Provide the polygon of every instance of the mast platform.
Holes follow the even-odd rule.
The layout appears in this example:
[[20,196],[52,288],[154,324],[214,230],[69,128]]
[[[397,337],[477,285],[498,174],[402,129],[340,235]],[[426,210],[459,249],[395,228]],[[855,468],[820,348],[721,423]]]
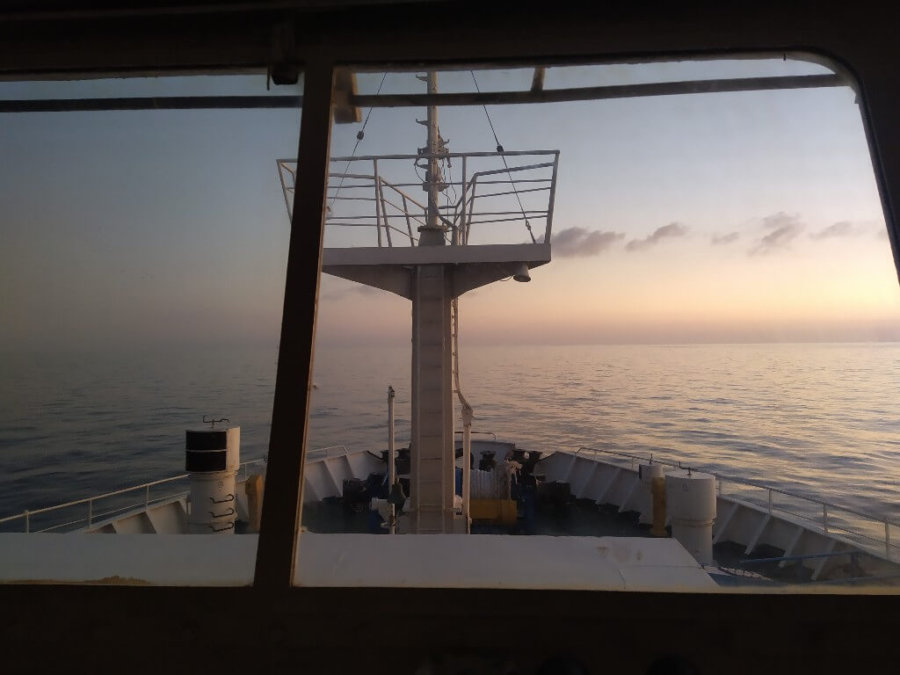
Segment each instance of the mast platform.
[[376,247],[339,248],[324,249],[323,272],[391,292],[408,299],[412,299],[411,270],[415,266],[436,264],[453,266],[452,285],[452,296],[457,297],[470,290],[514,275],[523,264],[529,269],[551,262],[550,244],[494,244],[470,246]]

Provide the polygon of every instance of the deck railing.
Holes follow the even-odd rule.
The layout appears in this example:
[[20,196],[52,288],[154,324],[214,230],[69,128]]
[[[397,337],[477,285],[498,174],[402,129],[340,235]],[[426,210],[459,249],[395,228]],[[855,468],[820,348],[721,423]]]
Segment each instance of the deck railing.
[[[174,476],[56,505],[30,510],[0,519],[0,526],[18,521],[23,523],[25,533],[40,532],[66,532],[81,528],[90,527],[97,523],[138,508],[147,508],[151,505],[188,495],[189,489],[183,489],[160,494],[152,489],[163,485],[172,486],[189,479],[189,473]],[[246,480],[248,467],[265,463],[265,459],[261,458],[241,463],[238,470],[237,481]],[[97,509],[98,503],[137,493],[141,494],[141,499],[135,500],[131,499],[124,503],[120,501],[115,505]],[[36,517],[42,516],[44,520],[54,515],[61,515],[63,520],[56,519],[49,525],[45,523],[34,528]],[[62,511],[83,507],[82,515],[66,518]]]
[[[445,228],[447,242],[452,245],[502,243],[549,242],[551,235],[559,150],[442,153],[432,156],[441,163],[439,221]],[[329,173],[325,225],[329,228],[357,228],[356,234],[342,237],[339,245],[362,246],[415,246],[418,240],[418,228],[427,223],[424,167],[432,155],[391,155],[331,158],[335,169]],[[295,160],[278,160],[279,173],[289,218],[292,212],[297,169]]]
[[343,456],[351,453],[345,445],[335,445],[321,448],[312,449],[307,451],[307,461]]
[[702,472],[715,476],[718,494],[764,509],[771,515],[784,514],[804,522],[826,534],[837,534],[863,549],[892,561],[900,560],[900,549],[892,540],[893,528],[900,528],[900,522],[869,514],[825,500],[811,498],[792,491],[774,487],[750,480],[727,475],[699,467],[662,459],[652,454],[645,456],[606,449],[601,449],[582,446],[574,454],[588,452],[616,458],[622,464],[628,464],[632,470],[637,470],[637,464],[652,462],[672,467]]

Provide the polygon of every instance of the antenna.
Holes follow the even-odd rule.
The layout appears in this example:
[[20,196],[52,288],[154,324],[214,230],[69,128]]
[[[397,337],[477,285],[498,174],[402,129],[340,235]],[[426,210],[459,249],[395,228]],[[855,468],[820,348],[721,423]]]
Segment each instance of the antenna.
[[[445,245],[444,233],[446,228],[439,223],[439,207],[438,203],[440,192],[446,187],[443,182],[438,156],[445,149],[439,134],[438,121],[438,109],[436,105],[428,105],[427,110],[426,126],[427,132],[427,141],[424,149],[427,159],[425,182],[423,188],[427,193],[426,224],[417,228],[420,233],[419,245]],[[428,94],[437,94],[437,71],[429,71],[425,79]]]

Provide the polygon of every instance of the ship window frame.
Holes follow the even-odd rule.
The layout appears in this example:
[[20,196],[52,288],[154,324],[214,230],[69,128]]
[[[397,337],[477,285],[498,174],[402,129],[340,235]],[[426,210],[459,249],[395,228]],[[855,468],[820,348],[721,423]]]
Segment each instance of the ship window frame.
[[[518,655],[536,667],[550,649],[589,656],[597,671],[640,672],[654,655],[670,650],[691,656],[702,672],[715,672],[727,661],[740,671],[764,665],[779,673],[811,668],[875,670],[900,625],[896,598],[885,596],[695,594],[415,589],[318,589],[291,587],[291,576],[258,555],[257,577],[276,574],[251,588],[149,588],[28,584],[2,587],[8,625],[7,666],[35,671],[44,662],[70,665],[74,654],[110,669],[126,663],[146,672],[177,661],[180,667],[268,663],[280,670],[300,662],[313,669],[332,670],[346,649],[346,629],[369,630],[380,649],[404,629],[403,652],[407,665],[434,653],[485,650],[510,655],[512,642],[497,635],[497,627],[541,621],[541,640],[526,640]],[[855,70],[866,132],[896,265],[898,261],[896,205],[900,205],[900,127],[894,123],[900,89],[893,67],[897,49],[892,25],[873,2],[838,10],[822,5],[813,16],[805,4],[793,8],[773,1],[760,3],[739,20],[740,11],[644,8],[643,20],[622,7],[601,5],[592,12],[579,5],[567,21],[551,15],[532,19],[531,30],[540,29],[542,39],[526,44],[528,21],[509,12],[502,32],[488,26],[496,42],[487,44],[465,31],[429,46],[418,33],[391,45],[382,33],[356,42],[368,13],[336,10],[330,17],[309,19],[314,39],[297,47],[298,60],[307,73],[333,67],[338,53],[344,63],[358,63],[376,54],[381,62],[414,57],[532,62],[552,54],[599,61],[650,54],[654,57],[725,54],[737,46],[781,48],[799,41]],[[34,27],[8,24],[36,45],[17,53],[13,40],[3,71],[10,77],[51,71],[86,72],[127,62],[127,51],[119,52],[129,31],[153,30],[158,22],[131,23],[113,22],[92,6],[96,21],[80,37],[67,30],[57,35],[51,20]],[[181,47],[159,57],[149,69],[248,66],[234,63],[238,35],[257,36],[242,24],[240,33],[221,32],[217,55],[198,58],[199,45],[186,48],[180,24],[172,20],[170,44]],[[287,550],[285,524],[296,520],[299,502],[281,499],[269,514],[259,541],[270,540],[274,551]],[[222,642],[222,617],[235,614],[246,623],[242,651],[209,649]],[[286,364],[286,372],[308,370],[313,356],[311,343],[279,352],[279,361],[300,356],[301,363]],[[314,311],[318,282],[309,287],[289,277],[285,283],[300,291],[302,313]],[[418,3],[413,18],[444,28],[445,2],[429,14],[426,3]],[[397,663],[360,653],[356,662],[368,662],[372,672],[397,672]],[[291,453],[301,454],[306,420],[288,438],[301,443],[277,450],[287,464]],[[146,650],[149,631],[169,637],[166,650]],[[378,26],[386,30],[402,11],[392,7]],[[81,59],[68,59],[86,39],[95,43]],[[304,106],[318,107],[314,97],[305,97]],[[293,401],[307,401],[305,393],[295,392]],[[860,38],[861,23],[874,30]],[[284,554],[293,565],[294,549]],[[296,475],[298,497],[303,475]],[[308,216],[293,225],[309,225]],[[355,607],[361,614],[347,620]],[[296,420],[296,410],[283,415]]]
[[[315,308],[321,276],[322,249],[324,237],[327,179],[319,183],[318,175],[327,175],[330,152],[329,143],[304,144],[303,138],[330,139],[338,73],[342,71],[380,71],[386,67],[391,71],[416,71],[446,68],[521,67],[583,65],[601,65],[616,61],[599,57],[593,59],[520,60],[499,62],[473,59],[462,64],[447,64],[439,60],[420,61],[416,63],[339,61],[332,59],[313,60],[306,64],[307,89],[304,93],[304,122],[307,114],[315,114],[317,124],[301,125],[298,165],[323,188],[315,196],[307,189],[305,198],[300,195],[302,185],[295,191],[292,225],[291,252],[298,245],[304,268],[312,269],[311,251],[319,250],[315,290],[294,288],[292,297],[303,300],[295,312],[288,311],[291,282],[287,282],[279,363],[278,381],[284,383],[279,397],[279,386],[276,382],[272,438],[269,453],[269,469],[276,467],[278,476],[294,475],[299,470],[299,482],[286,487],[290,492],[277,508],[264,509],[254,584],[266,589],[296,587],[296,571],[302,551],[299,540],[302,516],[303,469],[307,447],[307,432],[315,324]],[[883,181],[874,150],[860,81],[849,67],[824,54],[804,51],[799,53],[829,68],[847,81],[857,94],[883,210],[896,268],[900,271],[900,261],[890,211],[884,198]],[[292,432],[276,412],[280,405],[285,410],[307,410],[300,426]],[[745,57],[761,59],[774,56],[770,50],[737,55],[730,53],[692,55],[704,59]],[[691,54],[678,54],[637,60],[648,62],[660,62],[692,59]],[[298,346],[308,345],[310,365],[307,369],[297,368],[303,356]],[[302,453],[291,455],[279,451],[285,447],[302,447]],[[295,242],[293,235],[298,232],[308,233],[305,243]],[[297,316],[308,316],[305,328],[295,325]],[[288,359],[284,360],[289,367],[282,375],[281,366],[286,347]],[[290,280],[293,253],[289,252],[287,276]],[[284,446],[276,443],[276,438],[283,439]],[[285,557],[292,552],[289,564]],[[299,210],[302,202],[307,209]],[[276,434],[276,415],[279,421]]]

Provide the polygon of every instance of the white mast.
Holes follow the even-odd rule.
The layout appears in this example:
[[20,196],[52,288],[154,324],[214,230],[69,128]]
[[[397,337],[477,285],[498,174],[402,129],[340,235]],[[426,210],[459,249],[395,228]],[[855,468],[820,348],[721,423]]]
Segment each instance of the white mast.
[[[455,466],[453,404],[452,391],[451,304],[453,297],[450,266],[445,264],[417,265],[413,272],[412,289],[412,389],[410,513],[410,531],[418,533],[466,532],[465,519],[456,517],[454,506]],[[418,228],[420,247],[445,246],[445,227],[441,224],[438,201],[443,185],[438,154],[443,151],[438,126],[438,112],[436,106],[429,106],[427,113],[426,177],[423,187],[427,194],[426,224]],[[437,74],[432,71],[426,77],[428,93],[437,93]]]
[[[449,153],[439,132],[437,106],[427,106],[427,143],[412,159],[427,172],[422,184],[427,203],[416,213],[411,205],[416,200],[384,180],[383,166],[389,161],[406,158],[395,156],[332,159],[345,162],[371,162],[376,203],[375,227],[387,229],[392,225],[384,211],[392,202],[384,195],[387,188],[402,196],[403,210],[398,216],[404,224],[419,221],[417,246],[409,229],[410,246],[383,244],[379,231],[377,247],[324,248],[323,272],[392,292],[412,301],[411,463],[408,519],[400,518],[400,531],[415,533],[438,533],[467,532],[467,509],[458,514],[454,504],[455,472],[452,300],[461,294],[505,278],[528,279],[527,269],[550,262],[550,237],[558,151],[538,151],[506,153],[528,163],[510,167],[504,157],[504,170],[487,170],[478,174],[467,172],[467,158],[482,162],[493,153],[468,153],[453,156],[461,163],[461,179],[456,183],[462,194],[455,213],[440,214],[439,200],[447,185],[441,171],[441,161]],[[548,201],[542,216],[546,223],[543,242],[469,245],[468,239],[455,236],[475,224],[480,228],[488,227],[496,213],[479,214],[475,191],[482,197],[486,188],[476,186],[477,174],[494,183],[507,179],[509,194],[514,194],[516,177],[526,177],[528,171],[541,171]],[[423,78],[429,94],[437,94],[437,74],[431,71]],[[506,212],[507,220],[527,217],[520,203],[518,210]],[[446,246],[446,234],[453,228],[452,244],[466,244]],[[356,180],[363,176],[357,171],[352,172]]]

